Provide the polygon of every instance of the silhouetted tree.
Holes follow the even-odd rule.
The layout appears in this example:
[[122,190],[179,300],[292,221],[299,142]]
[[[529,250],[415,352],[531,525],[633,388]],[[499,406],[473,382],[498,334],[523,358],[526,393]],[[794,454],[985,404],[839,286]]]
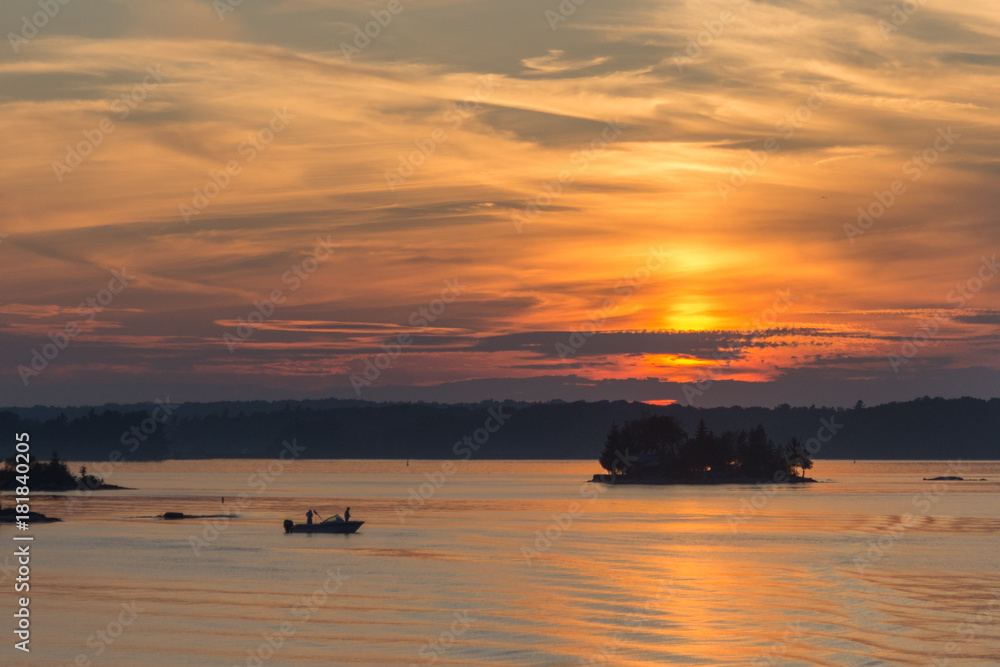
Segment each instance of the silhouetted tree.
[[694,437],[686,441],[681,447],[680,459],[686,470],[692,472],[702,472],[712,467],[715,457],[715,443],[716,439],[713,433],[707,429],[704,420],[700,420]]
[[800,477],[805,477],[805,471],[813,468],[813,463],[803,443],[797,437],[793,437],[786,443],[785,452],[785,459],[794,474],[794,468],[800,468]]
[[99,476],[87,473],[87,470],[85,466],[81,466],[79,475],[79,486],[89,489],[99,489],[104,483],[104,479]]
[[50,462],[46,464],[41,465],[45,467],[38,472],[43,476],[43,483],[46,487],[55,488],[73,488],[76,484],[76,480],[65,463],[59,460],[58,453],[53,451]]
[[629,452],[623,446],[623,440],[622,433],[618,426],[617,422],[613,422],[611,429],[607,435],[603,449],[600,456],[599,461],[602,467],[614,476],[621,472],[627,468]]

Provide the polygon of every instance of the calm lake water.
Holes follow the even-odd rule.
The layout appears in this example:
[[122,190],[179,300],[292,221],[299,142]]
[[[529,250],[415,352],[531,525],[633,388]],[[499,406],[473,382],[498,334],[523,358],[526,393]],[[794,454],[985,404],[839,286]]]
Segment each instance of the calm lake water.
[[[135,489],[99,492],[79,501],[62,495],[35,498],[33,509],[64,518],[64,523],[32,526],[31,655],[14,650],[8,613],[14,609],[13,571],[0,572],[5,629],[0,664],[79,665],[769,665],[1000,665],[1000,462],[967,463],[957,471],[944,462],[817,462],[811,476],[826,483],[788,487],[727,486],[613,487],[584,483],[598,469],[595,462],[479,462],[401,461],[213,461],[118,464],[107,481]],[[303,521],[308,507],[325,517],[347,507],[364,525],[356,535],[284,535],[281,520]],[[235,513],[238,518],[170,521],[151,518],[166,511],[209,515]],[[11,564],[13,528],[4,526],[0,563]],[[957,474],[986,482],[931,482],[921,478]]]

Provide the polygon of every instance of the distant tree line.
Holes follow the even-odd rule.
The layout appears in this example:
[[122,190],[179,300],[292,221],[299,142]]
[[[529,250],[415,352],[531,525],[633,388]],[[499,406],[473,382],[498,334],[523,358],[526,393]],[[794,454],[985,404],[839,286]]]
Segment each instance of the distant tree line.
[[614,422],[606,437],[598,463],[614,477],[625,481],[651,479],[684,481],[773,480],[776,475],[785,479],[803,476],[813,465],[805,446],[796,436],[779,446],[770,439],[761,424],[749,430],[727,431],[717,436],[700,420],[695,436],[689,437],[673,416],[660,415],[627,421],[621,428]]
[[[475,437],[474,457],[485,459],[595,459],[600,456],[609,428],[616,422],[624,433],[627,423],[652,417],[671,417],[680,429],[702,443],[690,453],[683,443],[673,442],[678,459],[697,469],[700,457],[718,451],[737,451],[759,426],[783,448],[795,435],[809,441],[825,421],[838,424],[837,435],[813,451],[813,458],[884,459],[1000,459],[1000,399],[924,399],[869,407],[839,408],[779,406],[775,408],[735,407],[701,409],[682,405],[659,406],[625,401],[527,403],[511,401],[462,404],[386,403],[331,399],[310,401],[186,403],[174,408],[167,419],[156,420],[156,404],[111,405],[76,408],[40,407],[0,409],[0,433],[30,432],[35,455],[48,457],[54,449],[71,461],[135,461],[174,458],[269,458],[278,455],[285,440],[296,439],[308,458],[399,458],[458,459],[456,444]],[[507,415],[498,429],[483,431],[491,410]],[[633,427],[633,453],[644,447],[639,427]],[[703,420],[714,432],[708,442],[698,426]],[[705,468],[727,463],[714,454]],[[753,458],[745,462],[748,470],[755,465]]]
[[168,457],[166,428],[153,429],[149,434],[142,429],[150,430],[148,412],[141,407],[122,412],[116,409],[100,410],[92,408],[71,419],[63,412],[44,418],[23,416],[11,411],[0,412],[0,433],[23,432],[30,433],[35,456],[46,457],[57,451],[62,451],[71,460],[103,460],[108,458],[112,451],[119,450],[123,460],[161,460]]

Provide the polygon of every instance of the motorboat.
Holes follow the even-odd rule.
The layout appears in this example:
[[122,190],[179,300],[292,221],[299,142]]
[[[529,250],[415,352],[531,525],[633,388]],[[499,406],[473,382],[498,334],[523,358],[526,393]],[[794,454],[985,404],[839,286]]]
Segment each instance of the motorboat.
[[290,520],[285,520],[283,525],[286,533],[315,533],[351,534],[356,532],[363,525],[364,521],[346,521],[338,515],[335,515],[317,523],[299,523],[297,524]]

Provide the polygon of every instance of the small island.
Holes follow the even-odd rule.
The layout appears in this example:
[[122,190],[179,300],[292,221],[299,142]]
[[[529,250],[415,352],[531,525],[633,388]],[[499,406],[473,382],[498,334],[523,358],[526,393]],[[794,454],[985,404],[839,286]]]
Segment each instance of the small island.
[[[86,467],[81,467],[79,475],[74,475],[65,463],[59,460],[57,453],[53,452],[52,459],[48,462],[35,461],[30,464],[28,473],[29,487],[33,493],[39,491],[65,491],[78,489],[84,491],[124,489],[124,487],[105,483],[102,477],[87,473]],[[0,490],[12,490],[21,485],[17,478],[15,456],[5,460],[0,470]]]
[[794,436],[783,446],[777,446],[768,436],[763,426],[737,432],[728,431],[716,436],[701,420],[694,436],[690,438],[673,417],[662,415],[628,421],[621,428],[614,422],[608,434],[599,461],[608,474],[598,474],[590,481],[604,483],[663,484],[807,483],[816,481],[804,475],[813,465],[807,446]]
[[18,513],[15,507],[5,507],[0,509],[0,524],[4,524],[8,523],[12,524],[19,520],[20,516],[22,521],[24,516],[28,517],[28,522],[33,523],[44,523],[61,522],[61,519],[54,517],[50,517],[38,512],[30,511],[26,515]]

